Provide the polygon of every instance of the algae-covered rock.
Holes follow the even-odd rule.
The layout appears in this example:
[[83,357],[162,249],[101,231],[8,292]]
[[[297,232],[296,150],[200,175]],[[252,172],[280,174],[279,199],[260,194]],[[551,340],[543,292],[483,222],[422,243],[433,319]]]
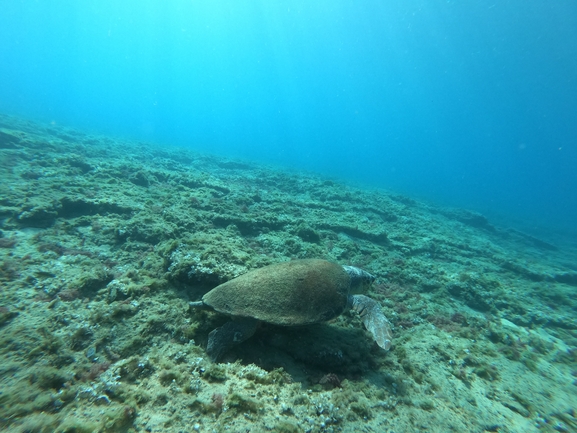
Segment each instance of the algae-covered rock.
[[[540,231],[541,238],[497,225],[479,213],[437,207],[387,191],[370,191],[323,178],[179,149],[84,133],[57,125],[41,125],[0,114],[0,377],[0,429],[17,432],[245,431],[316,432],[381,431],[411,432],[418,428],[432,433],[508,429],[526,432],[574,428],[576,353],[576,253],[572,238]],[[213,364],[204,350],[208,333],[231,319],[213,310],[190,310],[188,302],[235,278],[274,263],[319,258],[366,270],[377,278],[367,294],[390,312],[395,331],[395,346],[386,353],[367,337],[359,315],[345,312],[327,322],[291,327],[262,321],[254,337],[233,348],[224,359],[239,362]],[[274,305],[272,292],[263,301]]]
[[263,409],[263,405],[259,401],[252,398],[244,395],[240,393],[233,393],[227,398],[226,403],[228,407],[241,413],[247,413],[245,412],[255,413],[259,413]]

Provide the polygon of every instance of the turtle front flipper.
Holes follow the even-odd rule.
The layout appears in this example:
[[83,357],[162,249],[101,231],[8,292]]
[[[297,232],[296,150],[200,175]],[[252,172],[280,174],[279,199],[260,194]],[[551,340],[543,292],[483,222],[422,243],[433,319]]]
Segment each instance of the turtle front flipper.
[[364,295],[352,295],[352,309],[358,312],[367,330],[372,334],[374,339],[379,346],[385,350],[390,350],[392,339],[392,335],[389,321],[382,312],[380,303]]
[[257,320],[250,318],[238,318],[238,319],[228,322],[222,326],[211,331],[208,336],[207,353],[213,362],[217,362],[223,354],[235,345],[239,344],[251,337],[256,330],[258,324]]

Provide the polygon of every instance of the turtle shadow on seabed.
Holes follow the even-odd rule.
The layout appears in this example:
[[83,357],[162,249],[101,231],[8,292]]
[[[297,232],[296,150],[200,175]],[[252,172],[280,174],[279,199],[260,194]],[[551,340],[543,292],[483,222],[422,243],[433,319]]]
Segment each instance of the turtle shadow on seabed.
[[358,380],[369,373],[373,378],[382,358],[388,354],[366,336],[366,331],[358,327],[346,328],[329,323],[321,323],[296,327],[284,327],[267,324],[262,324],[259,330],[248,340],[230,350],[220,362],[233,362],[237,360],[244,364],[254,364],[268,371],[281,367],[296,381],[304,383],[314,383],[316,378],[329,374],[336,374],[343,378]]

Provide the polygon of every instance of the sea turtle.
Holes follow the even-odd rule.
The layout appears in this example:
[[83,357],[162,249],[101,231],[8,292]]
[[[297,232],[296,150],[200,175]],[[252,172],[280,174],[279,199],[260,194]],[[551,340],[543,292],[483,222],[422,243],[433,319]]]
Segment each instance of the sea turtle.
[[372,334],[378,345],[386,351],[391,347],[391,333],[388,321],[381,310],[381,306],[377,301],[360,294],[352,294],[367,288],[374,280],[373,276],[367,272],[353,266],[342,266],[325,260],[315,259],[304,259],[279,263],[256,269],[222,284],[205,294],[200,301],[190,303],[190,307],[206,307],[231,316],[233,320],[210,332],[207,348],[207,353],[213,361],[217,361],[231,347],[244,341],[254,334],[259,322],[265,322],[277,325],[294,326],[311,324],[326,321],[338,316],[346,309],[353,309],[359,313],[365,326]]

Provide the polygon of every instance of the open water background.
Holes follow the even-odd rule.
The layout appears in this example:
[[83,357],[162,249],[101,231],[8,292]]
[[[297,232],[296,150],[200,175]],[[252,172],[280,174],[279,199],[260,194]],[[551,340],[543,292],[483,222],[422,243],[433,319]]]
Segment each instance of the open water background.
[[531,228],[542,227],[576,231],[577,211],[577,3],[569,0],[545,1],[350,0],[280,1],[257,0],[169,1],[56,0],[52,1],[0,0],[0,111],[102,133],[174,145],[310,171],[351,182],[402,192],[443,204],[469,208]]

